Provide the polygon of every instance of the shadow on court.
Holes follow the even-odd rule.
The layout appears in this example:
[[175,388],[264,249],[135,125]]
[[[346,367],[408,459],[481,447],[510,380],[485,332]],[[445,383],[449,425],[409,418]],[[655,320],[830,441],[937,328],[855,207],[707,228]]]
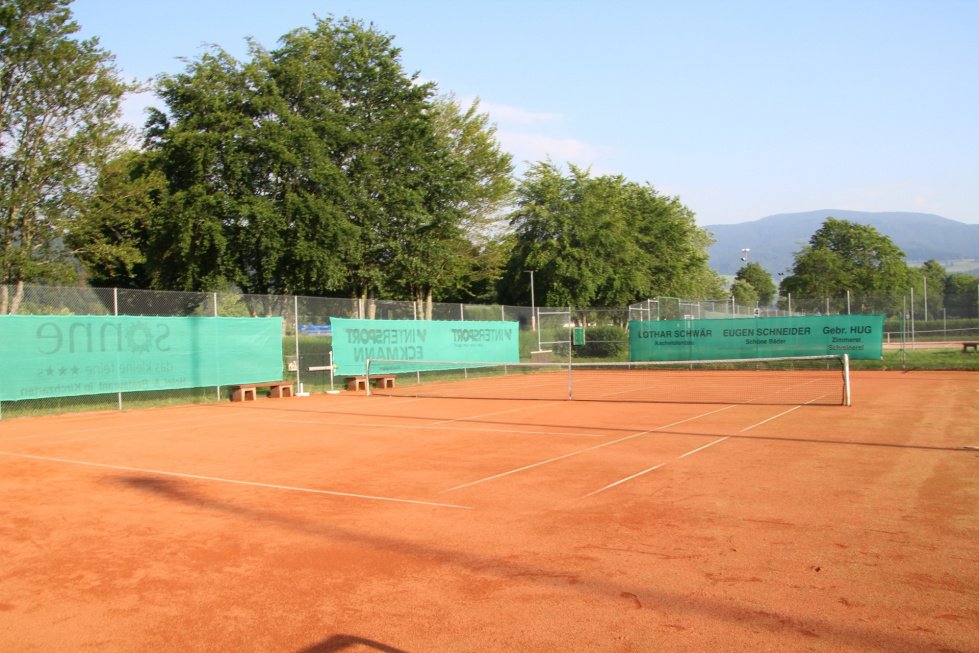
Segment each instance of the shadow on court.
[[[724,433],[684,432],[658,429],[647,425],[638,427],[618,427],[538,423],[540,422],[496,421],[462,417],[450,420],[452,424],[462,425],[475,424],[500,427],[500,432],[519,436],[521,431],[505,432],[507,426],[546,429],[579,429],[600,431],[600,433],[586,434],[590,437],[611,436],[642,433],[648,431],[648,435],[682,435],[711,438],[726,437],[733,439],[758,440],[846,446],[904,449],[928,451],[969,452],[962,447],[947,447],[879,442],[855,441],[736,434]],[[381,418],[403,420],[409,422],[416,421],[424,423],[392,426],[387,428],[404,429],[420,429],[431,428],[432,418],[413,415],[387,414],[381,415],[331,410],[327,411],[301,408],[282,408],[275,406],[254,408],[261,410],[323,414],[366,419]],[[812,410],[835,410],[841,408],[836,406],[807,406]],[[349,426],[353,427],[370,426],[366,424],[334,424],[335,427]],[[575,436],[575,433],[556,433],[555,435]],[[449,426],[436,430],[452,430]]]
[[355,646],[364,647],[384,653],[409,653],[406,651],[364,638],[355,636],[341,634],[332,636],[325,640],[310,647],[302,649],[295,653],[336,653]]
[[[885,632],[868,625],[838,623],[813,617],[802,620],[793,615],[758,610],[756,606],[738,604],[699,595],[670,592],[654,585],[639,586],[630,581],[618,583],[605,578],[588,577],[579,571],[526,565],[510,560],[432,546],[390,536],[362,533],[351,529],[283,516],[270,511],[246,506],[208,496],[192,486],[189,482],[147,475],[108,476],[108,481],[122,487],[148,493],[174,502],[302,533],[388,551],[426,561],[459,568],[472,573],[491,575],[506,580],[531,581],[542,587],[549,587],[562,592],[575,592],[614,601],[626,601],[627,605],[666,612],[681,611],[754,630],[759,629],[773,633],[782,633],[789,627],[805,637],[825,637],[866,650],[909,651],[920,649],[918,640],[897,632]],[[361,645],[392,653],[406,653],[386,645],[349,635],[336,635],[296,653],[325,653]],[[568,584],[569,574],[578,580],[573,586]]]

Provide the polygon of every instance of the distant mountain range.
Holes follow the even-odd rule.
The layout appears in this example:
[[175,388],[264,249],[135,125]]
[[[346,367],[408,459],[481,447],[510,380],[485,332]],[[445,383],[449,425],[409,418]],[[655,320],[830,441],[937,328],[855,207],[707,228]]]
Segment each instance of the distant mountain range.
[[779,283],[778,273],[789,271],[794,261],[793,257],[829,217],[872,226],[888,237],[905,252],[909,265],[918,265],[933,258],[952,272],[968,272],[979,275],[979,225],[971,225],[930,214],[898,212],[864,212],[841,210],[821,210],[808,212],[774,215],[751,222],[729,225],[710,225],[703,227],[714,235],[716,242],[709,250],[710,266],[723,275],[735,275],[742,264],[742,249],[750,249],[747,256],[749,262],[758,262]]

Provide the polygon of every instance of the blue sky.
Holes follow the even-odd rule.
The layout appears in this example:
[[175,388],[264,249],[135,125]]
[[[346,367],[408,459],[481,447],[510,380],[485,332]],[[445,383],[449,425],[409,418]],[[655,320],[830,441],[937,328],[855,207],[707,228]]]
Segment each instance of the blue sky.
[[[869,0],[731,1],[421,0],[170,0],[164,4],[127,0],[76,0],[71,7],[85,37],[98,35],[126,77],[146,79],[163,72],[176,73],[209,42],[244,58],[246,35],[273,49],[283,33],[314,23],[314,15],[360,18],[395,36],[406,69],[467,101],[478,96],[498,128],[498,139],[518,162],[554,159],[652,184],[661,194],[676,195],[695,212],[700,226],[751,221],[774,214],[832,208],[868,211],[918,211],[975,224],[979,218],[979,0]],[[151,97],[130,100],[126,110],[135,122]]]

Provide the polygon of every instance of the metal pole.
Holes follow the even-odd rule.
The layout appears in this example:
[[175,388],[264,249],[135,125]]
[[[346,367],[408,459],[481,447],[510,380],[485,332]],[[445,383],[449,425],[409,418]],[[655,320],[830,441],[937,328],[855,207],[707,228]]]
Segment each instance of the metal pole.
[[923,275],[924,289],[924,318],[927,322],[928,318],[928,306],[927,283],[927,277]]
[[[536,322],[537,314],[535,306],[534,283],[534,270],[525,270],[524,272],[530,274],[531,305],[532,311],[532,330],[537,330],[537,326]],[[540,350],[540,345],[537,349]],[[539,335],[538,338],[539,341]]]
[[850,292],[851,291],[847,290],[847,315],[850,315],[851,313]]
[[[212,312],[214,317],[218,317],[217,293],[213,291],[212,295],[212,299],[213,307]],[[221,401],[221,394],[220,389],[221,389],[220,385],[215,386],[216,394],[216,401],[219,402]]]
[[569,349],[568,372],[569,395],[569,399],[573,399],[572,369],[572,366],[570,352],[570,342],[569,344]]
[[914,317],[915,319],[914,300],[914,289],[912,285],[910,294],[911,300],[910,304],[911,332],[911,346],[912,350],[915,349],[915,324]]
[[[535,329],[537,333],[538,347],[538,351],[542,351],[541,338],[541,332],[540,328]],[[539,327],[539,310],[535,309],[536,313],[535,314],[535,319]]]
[[[118,288],[114,287],[113,290],[114,314],[116,316],[118,316]],[[122,411],[122,393],[118,391],[117,396],[117,406],[118,410]]]
[[902,296],[903,308],[901,318],[901,341],[902,363],[902,368],[906,367],[906,332],[907,328],[906,324],[907,312],[907,296]]
[[298,394],[303,392],[300,376],[300,371],[299,332],[298,307],[298,296],[294,296],[294,315],[295,337],[295,350],[296,372],[296,390]]

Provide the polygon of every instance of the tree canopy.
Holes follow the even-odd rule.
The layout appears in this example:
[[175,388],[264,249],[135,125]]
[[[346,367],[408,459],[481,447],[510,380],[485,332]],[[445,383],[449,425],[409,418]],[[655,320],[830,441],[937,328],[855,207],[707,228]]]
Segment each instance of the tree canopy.
[[248,61],[239,61],[217,46],[187,64],[183,73],[161,76],[157,90],[167,109],[152,111],[146,130],[146,151],[134,167],[163,177],[166,186],[154,194],[151,215],[142,228],[128,233],[146,255],[140,271],[115,261],[115,273],[139,273],[141,282],[153,287],[202,291],[231,285],[248,293],[343,294],[368,299],[380,296],[432,301],[434,293],[465,292],[482,228],[500,209],[512,192],[511,157],[500,150],[486,115],[478,113],[478,101],[465,110],[451,97],[438,97],[433,86],[405,73],[392,37],[357,20],[329,18],[286,34],[272,52],[251,41]]
[[950,316],[965,318],[977,317],[979,309],[979,276],[967,273],[952,273],[945,279],[945,288],[944,305]]
[[826,219],[802,250],[794,254],[794,263],[791,273],[782,280],[781,294],[793,293],[797,298],[796,306],[804,307],[803,295],[821,298],[845,296],[848,291],[861,294],[861,300],[867,308],[885,309],[894,301],[891,296],[900,296],[908,287],[909,273],[907,264],[903,261],[904,253],[887,236],[880,234],[874,227],[831,218]]
[[5,284],[0,302],[2,313],[15,308],[25,282],[70,281],[77,274],[63,235],[70,231],[79,211],[89,199],[99,170],[121,146],[126,132],[118,123],[120,99],[135,86],[123,82],[114,68],[111,55],[98,47],[98,39],[78,40],[71,37],[79,30],[68,7],[70,0],[10,0],[0,5],[0,283],[16,285],[15,297],[9,298]]
[[[707,266],[710,235],[695,225],[692,212],[676,197],[660,196],[652,186],[571,166],[567,173],[549,161],[532,164],[515,192],[512,157],[501,149],[487,115],[480,112],[478,99],[466,106],[405,71],[392,36],[358,20],[328,18],[284,35],[272,51],[251,40],[246,59],[239,60],[216,45],[186,62],[182,72],[157,78],[155,90],[163,106],[150,110],[141,151],[119,148],[124,131],[117,124],[119,98],[134,87],[119,82],[108,55],[93,41],[73,42],[68,0],[19,0],[0,9],[3,26],[3,148],[2,281],[68,278],[79,263],[93,285],[196,291],[234,288],[250,294],[346,295],[366,300],[369,317],[373,298],[411,299],[430,307],[434,300],[530,302],[525,269],[535,270],[541,305],[620,306],[652,296],[725,297],[721,278]],[[18,148],[30,140],[47,144],[30,159]],[[43,173],[18,186],[19,176],[34,164]],[[40,123],[63,126],[31,137],[25,136]],[[24,98],[31,94],[51,100],[34,106]],[[72,156],[53,156],[58,147]]]
[[[745,282],[754,292],[755,298],[748,303],[757,301],[764,306],[768,306],[776,296],[777,290],[770,274],[762,268],[760,263],[754,262],[745,264],[736,274],[735,281]],[[732,287],[732,291],[739,303],[746,303],[739,300],[738,293],[734,293]]]
[[592,177],[588,171],[571,165],[566,176],[553,162],[538,162],[532,166],[517,190],[517,207],[509,219],[514,235],[509,260],[499,285],[502,302],[529,303],[530,291],[526,269],[535,271],[535,292],[538,305],[592,307],[621,306],[652,296],[723,297],[721,278],[707,266],[709,236],[694,224],[692,212],[677,199],[661,196],[650,186],[630,182],[620,176]]

